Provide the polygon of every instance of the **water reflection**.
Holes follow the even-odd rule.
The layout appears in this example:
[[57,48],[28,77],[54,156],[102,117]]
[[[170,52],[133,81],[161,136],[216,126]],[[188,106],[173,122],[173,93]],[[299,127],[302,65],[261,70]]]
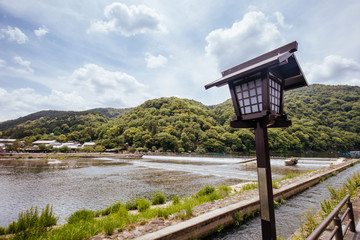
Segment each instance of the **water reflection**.
[[[240,164],[238,163],[248,158],[190,157],[167,157],[146,156],[145,158],[132,160],[117,158],[81,158],[59,159],[52,158],[46,159],[20,159],[0,160],[0,226],[5,226],[17,219],[18,213],[30,208],[33,204],[42,209],[48,203],[53,205],[55,215],[59,217],[59,222],[63,223],[68,216],[75,211],[82,209],[102,209],[118,201],[124,202],[137,197],[150,197],[153,192],[157,190],[162,191],[168,196],[191,194],[199,189],[205,184],[209,184],[217,186],[223,184],[232,185],[247,181],[257,180],[256,165],[252,163]],[[283,158],[271,159],[273,175],[275,180],[290,172],[300,172],[330,164],[327,160],[313,164],[308,160],[296,166],[284,167]]]

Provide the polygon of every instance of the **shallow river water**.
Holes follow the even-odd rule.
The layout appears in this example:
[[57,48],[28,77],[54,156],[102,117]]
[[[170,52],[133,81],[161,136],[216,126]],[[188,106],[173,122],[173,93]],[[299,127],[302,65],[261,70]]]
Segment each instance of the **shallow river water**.
[[[153,192],[157,190],[164,192],[170,198],[175,195],[186,195],[198,191],[203,185],[208,184],[217,186],[223,184],[232,185],[249,181],[257,180],[256,166],[252,163],[238,163],[252,157],[246,157],[178,156],[145,156],[141,159],[121,159],[121,155],[117,158],[84,158],[62,159],[18,159],[0,160],[0,226],[5,226],[17,219],[19,212],[28,209],[32,206],[37,206],[41,209],[49,203],[53,206],[54,214],[59,218],[58,223],[64,223],[69,215],[77,210],[84,209],[96,210],[105,208],[118,201],[126,202],[137,197],[150,197]],[[316,159],[304,158],[299,161],[298,165],[284,168],[284,159],[276,158],[271,160],[273,179],[279,179],[286,174],[292,172],[301,172],[329,165],[329,159]]]

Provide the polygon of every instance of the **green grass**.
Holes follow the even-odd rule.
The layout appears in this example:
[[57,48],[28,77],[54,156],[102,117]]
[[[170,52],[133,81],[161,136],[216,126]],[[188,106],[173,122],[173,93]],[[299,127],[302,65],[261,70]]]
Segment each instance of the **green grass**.
[[206,196],[212,194],[214,191],[215,193],[215,187],[213,186],[207,185],[206,184],[203,188],[196,193],[196,197]]
[[151,204],[151,203],[148,199],[144,198],[139,198],[141,199],[137,199],[136,202],[137,209],[139,212],[143,212],[150,208]]
[[75,212],[73,214],[68,217],[67,222],[70,224],[83,221],[89,221],[95,218],[95,212],[90,210],[83,209]]
[[253,182],[255,183],[250,183],[246,184],[243,186],[242,187],[240,191],[240,193],[242,193],[246,191],[251,191],[249,190],[257,189],[258,187],[258,183]]
[[[95,212],[86,210],[81,210],[70,216],[68,223],[61,227],[53,230],[45,237],[42,239],[81,239],[88,238],[102,232],[111,235],[115,229],[121,230],[126,228],[137,222],[141,222],[147,219],[152,219],[157,217],[166,219],[172,214],[178,213],[176,218],[187,219],[191,217],[193,213],[193,207],[203,203],[212,201],[228,194],[230,188],[226,186],[221,186],[216,189],[212,186],[206,185],[193,196],[184,198],[176,197],[172,200],[176,203],[162,208],[157,208],[149,209],[150,201],[144,198],[142,198],[131,201],[125,205],[118,203],[103,210]],[[136,206],[139,212],[135,214],[129,214],[128,209],[129,205]],[[101,216],[98,218],[94,218],[94,216]]]
[[125,206],[127,210],[137,210],[137,205],[136,200],[130,200],[126,202]]
[[40,215],[37,207],[32,207],[25,211],[19,212],[18,220],[13,222],[6,228],[0,228],[0,235],[9,234],[13,234],[13,239],[35,239],[45,233],[49,227],[56,225],[57,219],[53,214],[52,206],[51,208],[49,204],[41,211]]
[[[48,231],[44,230],[35,234],[30,233],[27,239],[50,239],[54,240],[61,239],[67,239],[78,240],[85,239],[100,233],[104,233],[110,236],[116,228],[120,231],[134,227],[134,223],[146,223],[149,219],[158,218],[166,219],[173,214],[175,218],[184,219],[192,218],[193,212],[193,207],[204,203],[223,198],[229,195],[231,188],[225,185],[217,187],[206,185],[192,196],[181,198],[177,196],[172,199],[173,204],[170,204],[164,207],[150,208],[151,202],[145,198],[140,198],[126,202],[126,204],[118,202],[110,206],[103,210],[93,211],[83,209],[74,213],[67,219],[67,223],[57,228]],[[164,197],[161,193],[154,193],[152,200],[154,204],[162,202]],[[257,184],[253,183],[243,187],[245,191],[257,188]],[[28,219],[31,219],[31,216],[38,214],[36,209],[31,209]],[[133,210],[138,209],[138,212],[129,214],[128,210]],[[52,216],[52,211],[48,209],[46,214]],[[0,235],[2,230],[6,235],[8,229],[0,229]],[[12,238],[15,239],[22,239],[20,238]]]
[[[95,216],[97,217],[102,216],[106,216],[112,213],[118,212],[121,207],[125,207],[124,206],[121,202],[117,202],[111,206],[106,208],[107,209],[97,211],[95,212]],[[136,205],[135,208],[133,209],[136,209]]]
[[279,181],[281,181],[293,178],[299,176],[312,172],[317,171],[315,170],[307,170],[309,171],[305,171],[300,173],[289,173],[281,178]]
[[166,202],[166,198],[165,194],[164,194],[161,192],[157,191],[153,193],[152,200],[152,205],[156,205],[163,204]]
[[178,196],[174,196],[172,199],[172,204],[175,205],[180,203],[180,197]]

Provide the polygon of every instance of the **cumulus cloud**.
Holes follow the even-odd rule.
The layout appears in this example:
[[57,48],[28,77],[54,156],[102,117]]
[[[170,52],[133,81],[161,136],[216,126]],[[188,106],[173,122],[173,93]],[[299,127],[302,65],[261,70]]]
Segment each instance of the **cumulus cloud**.
[[[152,98],[148,93],[146,87],[132,76],[126,73],[106,70],[102,67],[95,64],[85,64],[84,66],[74,70],[69,76],[65,76],[58,79],[63,84],[57,85],[57,89],[52,89],[49,94],[40,93],[31,88],[21,88],[10,91],[0,87],[0,106],[1,112],[0,117],[0,121],[15,118],[38,111],[47,109],[62,110],[83,110],[101,107],[133,107],[142,103],[146,100]],[[16,58],[19,62],[24,61],[20,58]]]
[[147,64],[147,68],[156,68],[163,67],[167,64],[168,60],[167,58],[160,54],[157,56],[152,55],[152,54],[148,52],[144,55],[146,55],[145,60]]
[[32,68],[30,67],[31,63],[30,61],[23,60],[22,57],[18,56],[15,56],[13,59],[14,62],[18,65],[20,65],[20,68],[12,68],[12,70],[13,70],[20,73],[32,73],[34,72]]
[[40,94],[31,88],[22,88],[10,91],[0,88],[0,107],[5,115],[1,117],[0,121],[8,119],[15,118],[34,112],[46,109],[82,110],[98,107],[124,107],[133,106],[141,103],[148,98],[144,85],[140,83],[132,76],[125,73],[109,71],[95,64],[87,64],[73,71],[71,75],[60,79],[69,88],[63,87],[56,90],[52,90],[50,94]]
[[101,20],[92,22],[91,26],[89,31],[112,32],[118,32],[128,37],[134,35],[147,32],[148,31],[164,31],[165,29],[161,22],[161,17],[155,10],[144,5],[132,5],[128,6],[125,4],[116,2],[109,5],[104,9],[104,13],[106,20],[104,21]]
[[206,38],[207,44],[205,50],[207,54],[215,57],[221,70],[223,70],[243,62],[275,48],[284,43],[284,40],[280,32],[275,23],[271,22],[270,18],[266,17],[261,11],[252,11],[243,16],[242,20],[234,23],[231,28],[221,29],[217,29],[209,33]]
[[6,30],[6,28],[1,29],[0,39],[7,38],[8,40],[9,41],[14,41],[18,43],[19,44],[24,44],[28,39],[28,38],[19,28],[15,27],[8,26]]
[[39,38],[40,38],[48,33],[49,30],[43,25],[44,26],[37,28],[39,29],[34,30],[34,34]]
[[81,96],[74,93],[65,93],[60,91],[54,90],[48,95],[41,95],[37,93],[34,89],[30,88],[24,88],[16,89],[12,91],[8,91],[0,87],[0,107],[2,110],[0,121],[17,118],[34,112],[46,109],[54,109],[75,110],[79,109],[84,106],[84,101]]
[[149,97],[145,90],[145,86],[139,82],[132,76],[126,73],[106,70],[102,67],[95,64],[85,64],[84,66],[73,71],[73,73],[68,77],[62,79],[68,79],[68,80],[73,89],[77,90],[78,94],[91,103],[93,107],[104,106],[121,107],[128,106],[132,106],[135,104],[139,104]]
[[310,83],[317,83],[335,85],[339,84],[344,85],[356,85],[360,86],[360,63],[352,59],[346,58],[340,56],[334,55],[330,55],[325,57],[322,63],[318,64],[310,63],[306,63],[304,66],[304,73]]
[[285,24],[285,19],[282,13],[280,12],[275,12],[274,14],[276,18],[278,23],[281,27],[288,28],[292,28],[292,25]]

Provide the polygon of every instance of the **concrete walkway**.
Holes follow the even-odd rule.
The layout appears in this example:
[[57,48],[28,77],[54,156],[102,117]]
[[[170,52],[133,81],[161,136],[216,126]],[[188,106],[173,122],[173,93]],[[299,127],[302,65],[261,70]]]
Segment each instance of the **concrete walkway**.
[[346,237],[346,240],[360,240],[360,220],[356,227],[356,233],[349,232]]

